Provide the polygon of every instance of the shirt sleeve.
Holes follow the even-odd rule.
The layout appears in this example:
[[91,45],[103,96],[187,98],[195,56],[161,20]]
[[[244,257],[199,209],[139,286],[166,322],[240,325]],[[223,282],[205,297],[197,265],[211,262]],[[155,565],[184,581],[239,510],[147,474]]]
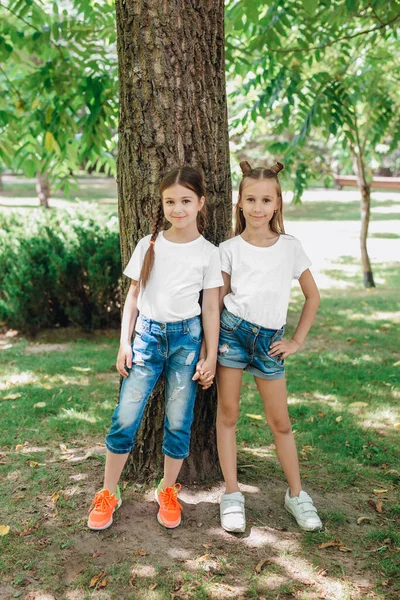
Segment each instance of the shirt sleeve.
[[138,281],[140,277],[140,274],[145,254],[149,244],[146,244],[146,238],[142,238],[138,243],[123,273],[125,275],[133,280]]
[[207,289],[219,287],[223,286],[223,280],[221,272],[221,264],[220,259],[219,252],[218,248],[214,248],[210,254],[208,260],[208,264],[205,270],[203,280],[203,289]]
[[232,268],[231,267],[231,261],[230,254],[227,252],[225,244],[221,244],[219,247],[220,258],[221,264],[221,270],[231,275]]
[[304,271],[309,268],[312,264],[309,258],[305,252],[300,241],[296,239],[296,247],[294,263],[293,272],[293,279],[299,279]]

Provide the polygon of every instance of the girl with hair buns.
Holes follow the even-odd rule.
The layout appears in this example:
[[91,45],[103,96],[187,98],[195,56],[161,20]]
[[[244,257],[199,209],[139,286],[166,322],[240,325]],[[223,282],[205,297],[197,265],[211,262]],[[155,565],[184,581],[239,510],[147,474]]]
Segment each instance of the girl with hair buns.
[[[223,283],[218,249],[202,236],[205,223],[205,190],[202,174],[192,167],[173,168],[160,183],[160,202],[152,233],[139,241],[124,272],[132,280],[123,311],[120,346],[117,359],[117,369],[123,377],[119,403],[114,412],[111,428],[106,438],[107,451],[103,489],[96,494],[89,511],[88,527],[95,530],[105,529],[112,524],[114,510],[122,504],[118,482],[130,452],[134,447],[136,435],[142,420],[146,404],[161,374],[165,374],[165,411],[163,451],[164,455],[164,476],[154,494],[159,506],[157,520],[167,528],[177,527],[181,521],[181,507],[177,497],[180,486],[176,481],[184,459],[188,456],[197,380],[202,377],[201,383],[206,388],[211,384],[215,374],[219,328],[219,288]],[[199,304],[199,293],[203,290],[202,311]],[[169,229],[162,230],[166,220],[170,225]],[[131,339],[134,328],[136,333],[132,347]],[[202,346],[202,326],[204,330],[204,343]]]
[[[314,320],[320,302],[318,289],[309,269],[310,263],[298,239],[285,234],[282,213],[282,194],[278,175],[283,166],[280,162],[269,168],[252,168],[246,161],[240,164],[243,173],[236,209],[235,236],[219,245],[224,284],[220,292],[221,315],[217,375],[218,398],[217,429],[218,452],[226,489],[221,499],[220,510],[222,527],[227,531],[240,532],[245,530],[245,499],[238,486],[236,452],[236,426],[239,413],[240,393],[243,370],[253,374],[264,405],[267,421],[273,433],[277,454],[289,485],[285,498],[285,507],[295,518],[300,527],[309,531],[319,529],[322,525],[311,497],[301,489],[298,456],[288,413],[284,360],[301,348]],[[305,299],[300,319],[292,338],[287,340],[283,338],[292,279],[298,279]]]

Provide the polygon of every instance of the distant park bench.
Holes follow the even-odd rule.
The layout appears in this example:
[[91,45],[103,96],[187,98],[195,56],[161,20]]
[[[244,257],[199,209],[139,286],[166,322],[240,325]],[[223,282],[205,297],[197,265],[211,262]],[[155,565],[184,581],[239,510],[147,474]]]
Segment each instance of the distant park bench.
[[[400,177],[374,177],[371,183],[371,187],[381,189],[388,189],[395,190],[400,189]],[[345,186],[358,187],[358,184],[356,176],[348,175],[334,175],[336,186],[340,189]]]

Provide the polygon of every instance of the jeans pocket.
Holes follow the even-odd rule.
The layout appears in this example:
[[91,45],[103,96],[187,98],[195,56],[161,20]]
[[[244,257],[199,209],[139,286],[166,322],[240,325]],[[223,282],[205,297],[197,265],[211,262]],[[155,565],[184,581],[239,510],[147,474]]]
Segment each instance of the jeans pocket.
[[224,309],[221,315],[220,320],[220,329],[225,333],[230,334],[235,332],[239,326],[241,319],[230,313],[225,309]]
[[196,344],[201,344],[202,340],[202,328],[200,319],[194,319],[188,322],[188,330],[187,332],[191,340]]

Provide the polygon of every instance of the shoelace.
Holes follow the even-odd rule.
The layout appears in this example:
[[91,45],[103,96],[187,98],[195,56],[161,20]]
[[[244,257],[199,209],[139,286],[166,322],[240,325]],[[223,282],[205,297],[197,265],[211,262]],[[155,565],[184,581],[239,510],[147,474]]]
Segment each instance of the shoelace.
[[172,487],[167,487],[164,491],[160,490],[158,493],[161,505],[163,509],[170,510],[178,508],[183,509],[182,505],[178,502],[177,497],[178,492],[181,490],[182,486],[178,482]]
[[98,492],[95,496],[93,501],[89,509],[89,513],[91,511],[93,507],[98,511],[104,512],[111,508],[112,508],[112,501],[111,503],[112,496],[107,496],[102,492]]

